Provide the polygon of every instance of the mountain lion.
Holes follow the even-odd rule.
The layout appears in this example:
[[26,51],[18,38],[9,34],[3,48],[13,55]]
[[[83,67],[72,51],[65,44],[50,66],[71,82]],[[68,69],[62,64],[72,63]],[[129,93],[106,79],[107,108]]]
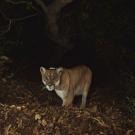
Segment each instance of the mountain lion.
[[82,95],[82,99],[81,108],[85,108],[88,92],[89,91],[92,80],[92,72],[88,67],[84,66],[76,66],[78,67],[69,68],[71,69],[61,67],[57,68],[51,68],[47,69],[43,67],[40,67],[40,71],[42,76],[42,81],[46,88],[47,89],[50,91],[51,91],[55,90],[56,94],[63,100],[63,102],[62,106],[68,107],[66,106],[71,106],[74,98],[77,95]]

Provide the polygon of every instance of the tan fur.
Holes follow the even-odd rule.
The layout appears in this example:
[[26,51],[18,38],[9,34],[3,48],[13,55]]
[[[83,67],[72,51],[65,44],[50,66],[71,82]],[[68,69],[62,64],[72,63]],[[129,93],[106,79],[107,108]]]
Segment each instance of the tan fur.
[[[49,91],[55,90],[57,94],[63,101],[62,107],[63,106],[71,106],[74,98],[77,95],[82,95],[82,99],[81,108],[85,108],[88,92],[89,91],[92,79],[92,72],[88,67],[84,66],[79,66],[72,68],[68,69],[66,68],[46,69],[42,67],[40,69],[42,77],[42,81],[46,86]],[[48,83],[47,80],[44,79],[48,77],[48,79],[50,79]]]

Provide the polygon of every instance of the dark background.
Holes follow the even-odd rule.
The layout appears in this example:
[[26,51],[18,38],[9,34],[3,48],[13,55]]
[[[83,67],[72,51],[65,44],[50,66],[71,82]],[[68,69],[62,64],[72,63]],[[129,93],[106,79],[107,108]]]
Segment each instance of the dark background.
[[[58,16],[57,24],[59,31],[57,37],[60,39],[65,36],[68,40],[68,44],[59,44],[54,40],[53,33],[49,33],[47,16],[36,2],[36,0],[0,0],[0,135],[16,134],[27,135],[37,135],[41,134],[50,135],[89,135],[87,134],[95,135],[99,134],[110,135],[133,135],[135,132],[135,18],[134,5],[131,1],[125,0],[75,0],[61,9]],[[46,90],[41,81],[41,75],[39,70],[40,66],[48,67],[52,66],[56,67],[63,66],[68,68],[81,64],[85,64],[91,68],[93,73],[93,81],[88,95],[86,108],[82,110],[79,109],[81,98],[76,96],[72,108],[65,108],[61,106],[62,101],[55,92],[50,92]],[[54,0],[43,0],[47,6],[51,5]],[[66,49],[72,45],[73,45],[71,49]],[[66,2],[71,0],[62,0]]]
[[[135,29],[134,8],[132,3],[128,1],[124,0],[114,0],[106,1],[108,0],[100,1],[97,0],[93,1],[87,0],[81,1],[82,0],[77,0],[63,8],[59,16],[57,24],[58,24],[61,35],[68,35],[70,42],[75,46],[69,50],[62,56],[61,61],[55,61],[55,63],[50,63],[51,57],[57,55],[56,51],[64,48],[62,48],[57,46],[57,44],[49,38],[46,28],[46,17],[40,8],[36,3],[32,3],[35,8],[39,11],[37,15],[26,19],[19,19],[33,13],[37,12],[31,8],[27,9],[25,4],[14,5],[5,3],[3,2],[0,7],[3,12],[10,18],[16,18],[12,23],[10,31],[6,33],[1,35],[0,40],[0,54],[8,56],[13,62],[10,66],[9,71],[14,73],[14,77],[19,77],[32,80],[40,80],[39,67],[42,66],[48,67],[51,66],[60,66],[71,67],[77,65],[84,64],[89,66],[93,70],[94,76],[94,81],[96,77],[97,83],[105,84],[114,83],[116,87],[120,84],[121,77],[121,73],[128,72],[133,72],[130,74],[134,74],[134,54],[135,46],[134,48],[135,38]],[[8,21],[0,13],[0,29],[3,30],[6,26]],[[46,0],[45,2],[47,5],[51,4],[51,0],[50,3]]]

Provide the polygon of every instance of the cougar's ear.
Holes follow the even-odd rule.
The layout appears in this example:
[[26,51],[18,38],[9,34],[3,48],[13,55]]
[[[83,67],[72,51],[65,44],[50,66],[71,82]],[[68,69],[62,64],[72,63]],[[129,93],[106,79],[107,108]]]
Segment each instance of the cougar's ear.
[[46,72],[46,69],[43,67],[40,67],[40,71],[42,75],[43,74]]
[[64,68],[60,67],[56,69],[57,73],[60,74],[62,73],[63,69]]

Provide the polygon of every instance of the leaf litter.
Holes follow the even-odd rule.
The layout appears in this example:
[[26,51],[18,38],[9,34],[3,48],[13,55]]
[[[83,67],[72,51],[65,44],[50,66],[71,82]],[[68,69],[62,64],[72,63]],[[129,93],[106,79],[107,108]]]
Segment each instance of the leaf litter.
[[[1,76],[0,85],[0,135],[135,135],[135,99],[128,96],[124,98],[118,95],[106,95],[103,93],[98,93],[93,97],[88,97],[87,107],[83,110],[79,109],[78,104],[74,104],[73,108],[65,108],[61,107],[61,101],[55,93],[50,93],[45,90],[41,88],[41,83],[26,81],[21,83],[17,80],[4,76],[3,78],[3,65],[2,68],[0,66],[0,78]],[[127,80],[123,80],[123,84],[129,89],[130,84],[124,82]],[[128,82],[134,82],[135,78],[131,77],[128,77],[131,81]],[[121,74],[125,78],[126,74]],[[94,88],[97,90],[102,88]],[[110,91],[113,91],[113,89],[110,88]],[[135,88],[134,86],[131,88]]]

